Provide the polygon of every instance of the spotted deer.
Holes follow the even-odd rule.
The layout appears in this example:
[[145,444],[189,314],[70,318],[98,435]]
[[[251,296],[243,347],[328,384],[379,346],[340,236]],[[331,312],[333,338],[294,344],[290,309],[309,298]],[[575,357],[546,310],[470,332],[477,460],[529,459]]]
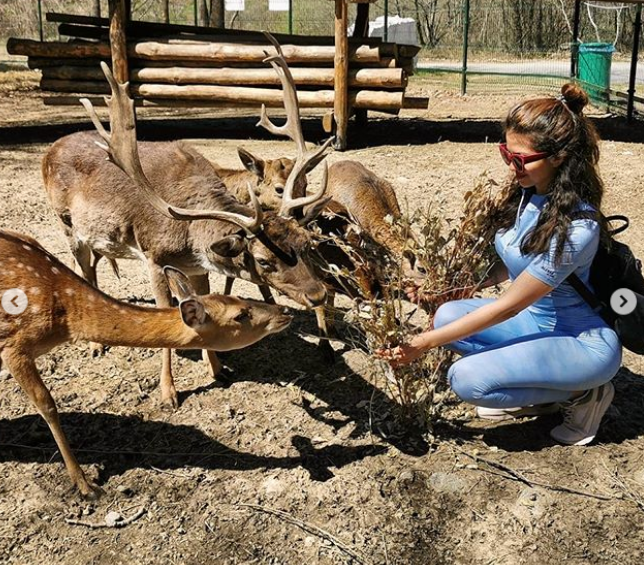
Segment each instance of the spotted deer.
[[14,232],[0,231],[0,291],[3,306],[0,310],[0,368],[7,367],[49,426],[73,483],[83,496],[96,497],[101,489],[86,477],[79,465],[62,430],[55,402],[36,368],[35,359],[61,344],[85,340],[119,346],[137,347],[203,349],[210,351],[225,351],[243,348],[284,329],[290,324],[292,318],[283,307],[221,295],[198,296],[188,277],[172,267],[165,267],[163,272],[172,293],[179,301],[179,308],[148,308],[117,301],[90,285],[44,249],[35,239]]
[[[103,68],[113,92],[109,101],[111,134],[104,130],[88,100],[82,100],[99,133],[76,134],[57,141],[44,157],[42,167],[44,182],[49,199],[64,228],[74,256],[87,280],[96,286],[96,264],[102,256],[109,259],[134,258],[147,263],[157,306],[168,307],[171,299],[163,273],[163,265],[170,265],[184,270],[200,294],[208,293],[208,273],[212,271],[258,284],[266,299],[270,297],[269,285],[307,308],[315,308],[326,301],[326,288],[313,271],[310,261],[311,236],[292,216],[293,210],[310,205],[323,198],[325,184],[314,194],[294,199],[293,192],[307,172],[319,163],[332,140],[311,151],[299,151],[286,182],[279,212],[263,212],[254,191],[248,186],[250,206],[242,205],[226,189],[213,167],[204,157],[184,143],[137,143],[133,103],[127,93],[127,85],[117,84],[106,64]],[[162,401],[177,406],[177,395],[171,373],[170,354],[168,349],[164,353],[161,377]],[[213,352],[205,351],[213,377],[221,371],[221,365]],[[108,144],[101,148],[95,144],[99,137]]]

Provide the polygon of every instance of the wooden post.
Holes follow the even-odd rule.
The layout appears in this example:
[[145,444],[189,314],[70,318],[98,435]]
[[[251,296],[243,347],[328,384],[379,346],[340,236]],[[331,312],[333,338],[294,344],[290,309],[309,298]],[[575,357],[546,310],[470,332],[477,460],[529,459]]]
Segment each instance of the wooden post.
[[[353,35],[354,38],[361,38],[369,36],[369,11],[370,3],[361,3],[357,5],[357,12]],[[364,128],[368,122],[368,111],[365,109],[356,109],[354,111],[356,124],[361,128]]]
[[126,0],[109,0],[110,31],[109,32],[113,74],[116,80],[121,83],[128,81],[129,75],[127,53],[127,45],[125,29],[127,21]]
[[335,0],[335,56],[334,65],[335,71],[334,88],[335,92],[334,103],[334,116],[336,127],[334,148],[343,152],[347,147],[347,136],[349,113],[348,88],[348,77],[349,61],[347,29],[348,19],[348,8],[346,0]]

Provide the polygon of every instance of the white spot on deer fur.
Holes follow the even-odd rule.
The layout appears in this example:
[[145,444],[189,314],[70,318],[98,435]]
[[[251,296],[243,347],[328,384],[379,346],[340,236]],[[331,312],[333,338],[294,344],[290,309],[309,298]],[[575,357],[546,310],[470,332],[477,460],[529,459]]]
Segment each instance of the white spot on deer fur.
[[72,296],[73,295],[75,291],[73,289],[69,288],[67,288],[66,290],[65,288],[65,293],[70,296]]
[[26,244],[24,244],[22,245],[23,249],[24,249],[28,251],[31,251],[31,247],[28,245]]
[[17,267],[20,269],[24,268],[26,266],[21,262],[19,263],[18,263]]
[[41,291],[39,287],[34,287],[30,289],[30,292],[35,295],[41,294],[40,293]]
[[52,267],[51,269],[52,273],[56,275],[60,274],[60,270],[55,267]]
[[33,267],[29,265],[28,264],[27,269],[28,271],[33,273],[35,271],[34,267]]

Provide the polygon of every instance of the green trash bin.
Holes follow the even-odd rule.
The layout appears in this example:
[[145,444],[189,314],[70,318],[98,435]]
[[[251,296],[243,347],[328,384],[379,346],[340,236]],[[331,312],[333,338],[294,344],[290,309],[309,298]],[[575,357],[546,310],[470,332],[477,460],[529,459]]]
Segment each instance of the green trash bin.
[[598,102],[607,102],[609,98],[610,79],[612,54],[615,50],[614,46],[609,43],[583,43],[578,46],[578,77],[591,100]]

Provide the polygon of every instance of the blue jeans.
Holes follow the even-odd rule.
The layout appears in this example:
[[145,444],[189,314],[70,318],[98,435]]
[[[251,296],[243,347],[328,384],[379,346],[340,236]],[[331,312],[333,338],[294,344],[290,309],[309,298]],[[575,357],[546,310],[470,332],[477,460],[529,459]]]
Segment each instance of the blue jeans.
[[[463,355],[448,370],[449,385],[462,400],[480,406],[492,408],[522,407],[531,405],[565,401],[571,398],[573,392],[582,391],[597,387],[611,380],[621,366],[621,345],[615,332],[605,325],[576,333],[541,330],[532,312],[525,310],[510,319],[467,338],[446,346]],[[446,303],[439,308],[434,319],[434,328],[443,326],[495,300],[491,299],[469,299]]]

